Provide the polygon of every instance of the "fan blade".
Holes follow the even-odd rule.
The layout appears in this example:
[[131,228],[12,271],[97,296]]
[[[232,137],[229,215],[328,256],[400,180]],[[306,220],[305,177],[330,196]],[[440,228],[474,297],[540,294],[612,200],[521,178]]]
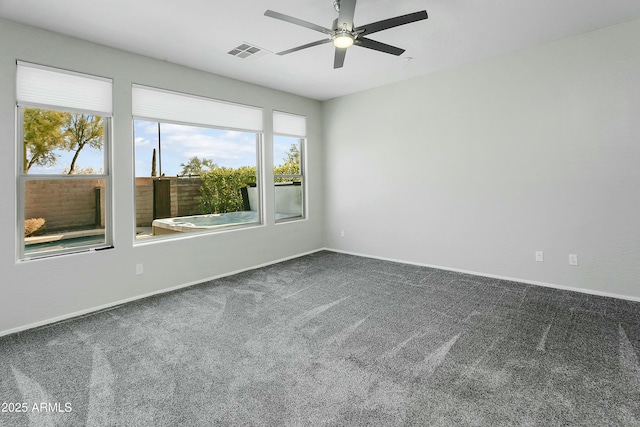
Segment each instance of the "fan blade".
[[343,67],[347,49],[345,48],[335,48],[334,67],[334,69],[341,68]]
[[332,31],[328,29],[306,21],[293,17],[270,10],[268,10],[263,14],[266,16],[281,20],[287,22],[307,28],[329,35],[331,35]]
[[357,0],[340,0],[340,7],[339,14],[337,22],[337,30],[341,30],[345,28],[348,31],[353,31],[353,26],[355,9]]
[[423,20],[428,18],[426,10],[422,11],[400,16],[372,23],[359,27],[354,30],[357,32],[363,32],[364,35],[368,35],[380,31],[418,21]]
[[359,46],[378,51],[398,56],[402,54],[406,50],[386,44],[370,39],[360,37],[354,40],[354,44]]
[[331,42],[331,39],[324,39],[314,42],[310,43],[277,53],[277,55],[284,55],[301,50],[315,46]]

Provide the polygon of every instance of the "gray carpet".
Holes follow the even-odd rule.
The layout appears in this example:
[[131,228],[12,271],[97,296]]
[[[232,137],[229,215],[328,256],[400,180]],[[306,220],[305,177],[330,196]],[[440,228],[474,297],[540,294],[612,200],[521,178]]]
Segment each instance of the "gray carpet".
[[0,412],[1,426],[74,425],[171,426],[182,425],[424,425],[445,426],[578,425],[583,426],[640,425],[640,304],[630,302],[328,252],[319,253],[122,306],[112,310],[42,328],[0,338],[0,400],[5,410],[11,409],[7,403],[26,403],[26,413]]

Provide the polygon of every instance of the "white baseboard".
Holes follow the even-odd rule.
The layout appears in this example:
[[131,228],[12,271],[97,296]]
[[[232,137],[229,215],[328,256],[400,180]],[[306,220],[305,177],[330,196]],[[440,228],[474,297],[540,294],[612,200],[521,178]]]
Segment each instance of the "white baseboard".
[[203,283],[208,281],[230,276],[244,272],[268,266],[315,253],[324,249],[317,249],[257,265],[238,270],[225,273],[195,281],[136,296],[129,298],[102,305],[40,321],[10,329],[2,331],[0,331],[0,337],[32,329],[51,325],[65,321],[97,313],[103,311],[116,308],[121,305],[153,296],[178,290]]
[[318,249],[271,261],[265,263],[187,283],[117,301],[29,324],[6,330],[0,332],[0,337],[40,327],[51,325],[76,318],[115,308],[121,305],[153,296],[178,290],[203,283],[209,281],[276,264],[282,262],[319,252],[323,250],[368,258],[394,262],[468,274],[477,276],[517,282],[551,288],[578,292],[600,296],[640,302],[640,298],[581,288],[565,286],[519,278],[496,275],[486,273],[402,260],[328,248]]
[[339,250],[330,248],[322,248],[324,250],[351,255],[368,258],[401,263],[406,264],[432,268],[448,271],[463,273],[478,276],[516,282],[563,290],[573,291],[593,295],[613,298],[632,301],[636,302],[640,302],[640,297],[636,297],[611,293],[588,289],[559,285],[519,278],[496,275],[485,273],[441,266],[390,258]]

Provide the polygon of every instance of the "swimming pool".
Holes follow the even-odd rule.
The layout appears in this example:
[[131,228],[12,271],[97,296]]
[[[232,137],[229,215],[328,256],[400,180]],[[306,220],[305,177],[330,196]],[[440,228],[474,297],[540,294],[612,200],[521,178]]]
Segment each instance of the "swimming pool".
[[71,232],[56,234],[52,234],[29,238],[25,239],[24,253],[27,255],[41,252],[58,250],[86,246],[100,245],[105,243],[105,237],[104,230],[100,229],[98,230],[87,230],[79,232]]

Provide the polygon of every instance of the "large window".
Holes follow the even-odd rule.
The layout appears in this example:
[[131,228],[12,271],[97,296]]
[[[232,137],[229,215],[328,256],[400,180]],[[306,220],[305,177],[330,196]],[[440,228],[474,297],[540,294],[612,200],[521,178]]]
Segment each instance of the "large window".
[[305,200],[304,163],[306,124],[306,117],[278,112],[273,112],[273,119],[274,132],[273,145],[275,196],[275,222],[304,218],[305,214]]
[[139,86],[134,86],[133,92],[136,192],[136,241],[161,236],[183,236],[187,233],[227,230],[262,223],[259,174],[262,121],[262,109]]
[[18,133],[18,255],[20,260],[93,249],[111,247],[110,208],[111,204],[109,166],[111,102],[112,80],[19,62],[17,69]]

